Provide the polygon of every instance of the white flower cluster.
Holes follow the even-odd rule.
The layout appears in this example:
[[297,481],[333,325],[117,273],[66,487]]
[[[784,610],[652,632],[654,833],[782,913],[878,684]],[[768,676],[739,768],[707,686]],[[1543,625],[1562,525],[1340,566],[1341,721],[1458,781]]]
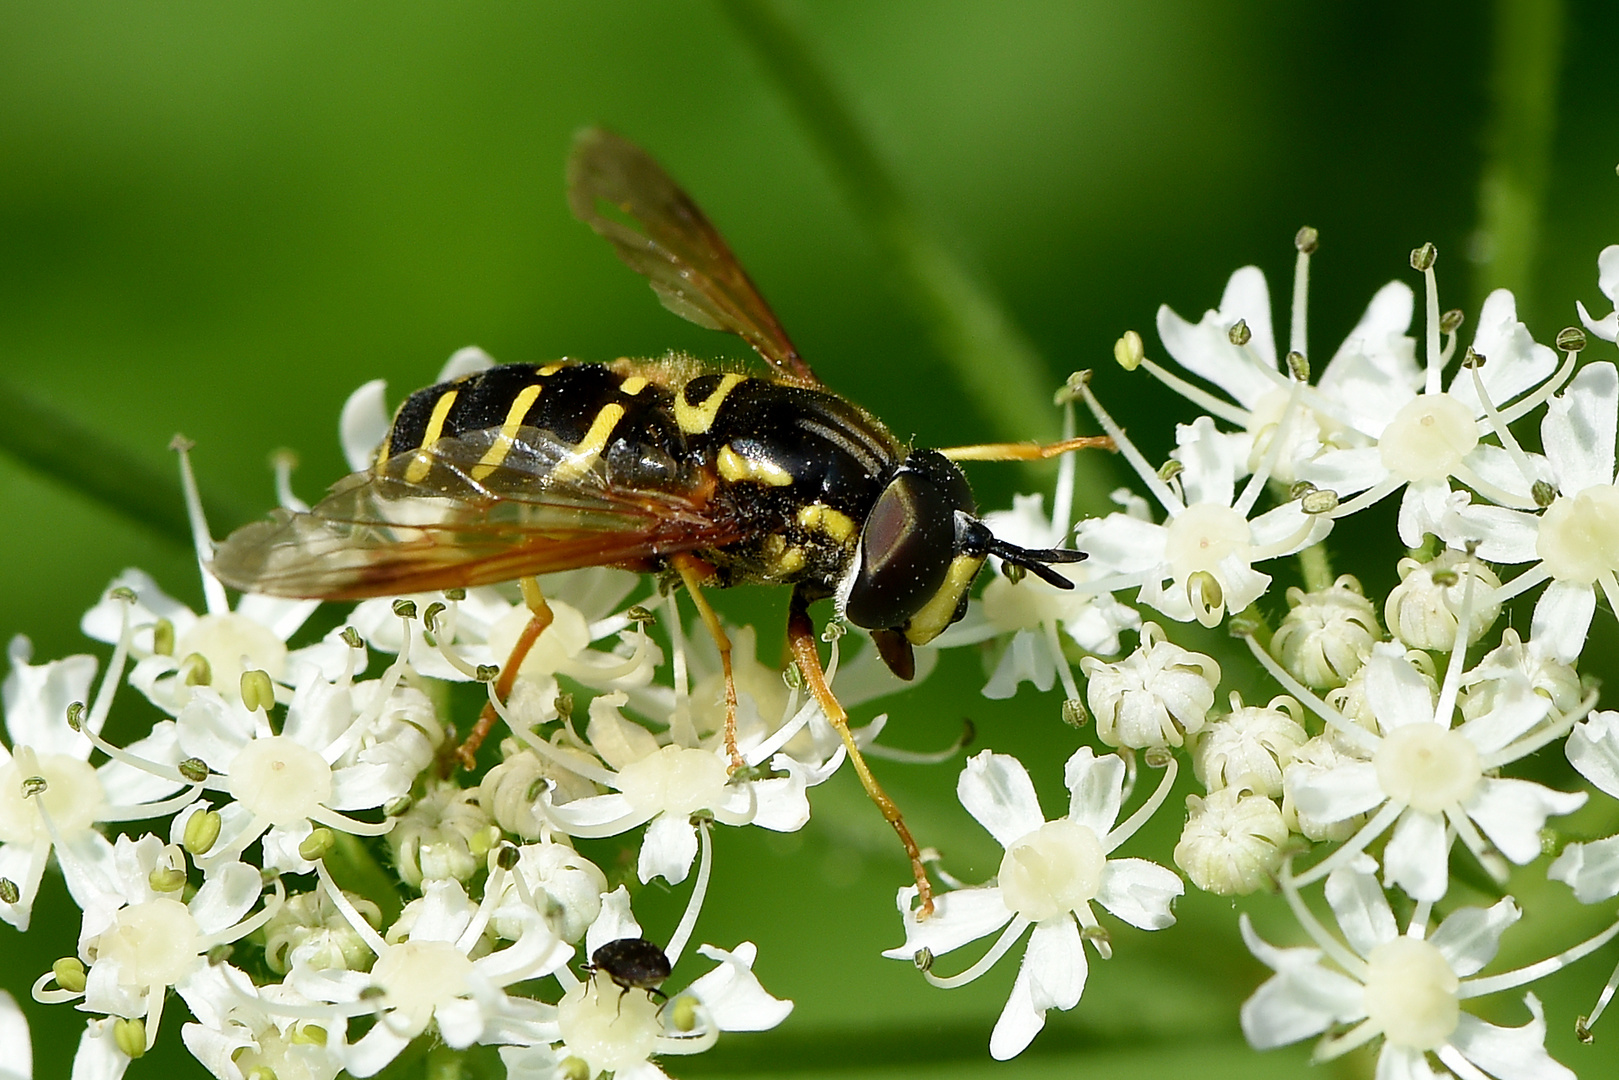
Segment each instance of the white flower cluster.
[[[1544,1008],[1531,992],[1523,1027],[1494,1027],[1461,1004],[1559,971],[1619,935],[1619,924],[1527,967],[1483,975],[1522,910],[1509,895],[1488,907],[1456,906],[1451,863],[1468,859],[1505,890],[1541,870],[1589,905],[1619,897],[1619,837],[1566,843],[1557,822],[1593,799],[1619,799],[1619,722],[1576,671],[1600,594],[1619,608],[1619,370],[1607,359],[1580,363],[1584,332],[1564,330],[1556,352],[1534,340],[1504,290],[1484,301],[1471,346],[1458,353],[1460,312],[1440,313],[1432,247],[1412,253],[1426,286],[1422,348],[1412,333],[1414,290],[1388,284],[1316,377],[1307,345],[1307,284],[1315,234],[1301,231],[1287,351],[1277,349],[1265,279],[1254,267],[1233,274],[1219,307],[1194,324],[1162,308],[1157,331],[1181,371],[1154,362],[1133,333],[1114,352],[1202,408],[1162,467],[1151,465],[1079,376],[1059,395],[1069,436],[1081,401],[1131,465],[1152,502],[1121,488],[1115,513],[1072,525],[1074,466],[1065,459],[1052,500],[1026,495],[985,520],[999,538],[1030,548],[1059,547],[1072,532],[1087,561],[1050,567],[1069,590],[1001,564],[956,625],[916,656],[922,678],[950,646],[982,646],[990,699],[1058,690],[1061,717],[1101,744],[1065,747],[1066,812],[1048,819],[1023,763],[990,749],[969,758],[956,786],[961,804],[1004,851],[992,879],[966,883],[929,857],[940,888],[930,912],[910,885],[896,895],[904,941],[887,951],[944,990],[975,981],[1029,935],[1009,998],[988,1040],[994,1058],[1013,1058],[1084,992],[1090,951],[1110,958],[1116,931],[1170,928],[1184,884],[1227,897],[1279,888],[1309,945],[1274,947],[1241,915],[1242,939],[1273,974],[1240,1009],[1244,1033],[1260,1049],[1318,1036],[1321,1060],[1379,1040],[1378,1075],[1531,1078],[1572,1075],[1546,1052]],[[25,639],[12,643],[4,696],[8,747],[0,764],[0,917],[22,931],[53,860],[84,916],[77,949],[36,982],[34,994],[90,1013],[74,1075],[115,1077],[154,1043],[171,988],[191,1011],[180,1035],[215,1077],[374,1075],[420,1038],[457,1048],[496,1044],[511,1077],[661,1076],[655,1057],[706,1051],[721,1032],[774,1028],[792,1008],[759,986],[752,943],[696,949],[715,965],[660,1004],[661,986],[689,950],[712,874],[712,828],[799,829],[810,820],[810,791],[841,767],[846,750],[812,697],[756,658],[751,629],[734,630],[738,767],[726,745],[718,658],[691,648],[674,597],[627,606],[639,579],[598,568],[543,581],[553,618],[492,707],[504,726],[497,765],[459,773],[450,683],[489,683],[531,619],[515,591],[486,588],[364,602],[323,638],[292,648],[314,604],[227,595],[206,577],[207,613],[192,612],[135,570],[120,577],[82,625],[114,650],[98,686],[89,655],[35,665]],[[1398,492],[1396,586],[1380,600],[1329,567],[1333,526]],[[622,837],[638,883],[692,884],[684,916],[654,944],[631,914],[631,897],[574,844]],[[1172,855],[1135,857],[1141,829],[1168,802],[1183,756],[1198,784]],[[341,437],[357,469],[388,426],[380,384],[368,384],[344,408]],[[839,674],[836,635],[829,633],[838,697],[850,705],[895,688],[868,646]],[[125,681],[166,717],[125,747],[101,735]],[[1242,642],[1214,657],[1170,639],[1176,624],[1227,628]],[[1559,745],[1574,771],[1556,786],[1514,775],[1531,755]],[[1511,601],[1538,588],[1528,635],[1499,627]],[[983,938],[993,941],[957,975],[937,971],[940,959]],[[1296,555],[1304,584],[1276,597],[1275,561]],[[1619,246],[1602,252],[1600,289],[1619,299]],[[1614,342],[1618,317],[1580,310],[1592,335]],[[873,755],[944,761],[874,746],[883,717],[856,735]],[[1319,883],[1340,932],[1322,925],[1304,891]],[[1135,796],[1141,765],[1162,772],[1150,795]],[[465,349],[445,377],[489,363]],[[199,560],[211,543],[192,493]],[[384,896],[360,889],[386,872],[397,879]],[[1539,419],[1538,451],[1514,434]],[[394,658],[364,679],[375,652]]]

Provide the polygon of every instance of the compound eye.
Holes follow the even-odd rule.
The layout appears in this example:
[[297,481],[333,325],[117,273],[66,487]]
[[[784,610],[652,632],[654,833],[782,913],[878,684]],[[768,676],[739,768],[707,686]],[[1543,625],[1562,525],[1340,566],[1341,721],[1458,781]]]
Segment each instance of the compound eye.
[[954,507],[943,491],[928,479],[912,473],[901,473],[887,486],[868,517],[861,535],[862,564],[847,599],[846,616],[857,625],[870,629],[901,626],[943,586],[954,551]]

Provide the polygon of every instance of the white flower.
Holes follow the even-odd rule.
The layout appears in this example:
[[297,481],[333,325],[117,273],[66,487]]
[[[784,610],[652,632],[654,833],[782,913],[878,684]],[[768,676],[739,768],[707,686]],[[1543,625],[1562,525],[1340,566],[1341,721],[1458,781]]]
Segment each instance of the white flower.
[[1207,797],[1187,796],[1188,817],[1172,858],[1197,888],[1219,895],[1244,895],[1271,885],[1280,866],[1289,832],[1274,800],[1239,787],[1227,787],[1211,792]]
[[[1274,337],[1268,288],[1262,271],[1249,265],[1232,273],[1217,310],[1207,311],[1197,325],[1190,324],[1164,305],[1158,311],[1157,328],[1167,350],[1184,368],[1224,390],[1229,399],[1209,394],[1147,360],[1142,365],[1167,385],[1207,411],[1245,431],[1252,446],[1247,464],[1251,471],[1279,433],[1284,441],[1274,469],[1277,478],[1287,484],[1297,478],[1299,467],[1326,449],[1365,446],[1370,441],[1357,428],[1355,420],[1388,395],[1402,392],[1419,378],[1412,339],[1407,334],[1413,310],[1412,290],[1401,282],[1390,282],[1376,294],[1360,320],[1323,371],[1318,386],[1299,388],[1301,410],[1282,433],[1279,424],[1294,390],[1280,365]],[[1300,252],[1300,272],[1295,277],[1289,350],[1310,356],[1306,333],[1308,253]]]
[[1162,526],[1121,512],[1082,522],[1074,545],[1089,555],[1095,577],[1085,588],[1117,590],[1139,585],[1139,600],[1177,620],[1217,626],[1226,613],[1243,610],[1267,590],[1271,577],[1254,569],[1252,564],[1297,552],[1325,538],[1332,521],[1305,513],[1296,499],[1249,519],[1269,475],[1267,458],[1239,495],[1235,482],[1243,472],[1244,440],[1217,432],[1210,417],[1200,417],[1191,425],[1178,425],[1176,459],[1182,466],[1174,487],[1158,477],[1086,388],[1086,401],[1169,516]]
[[425,883],[423,897],[408,905],[386,939],[369,926],[336,890],[323,865],[316,867],[330,898],[378,957],[368,973],[336,969],[293,969],[287,984],[309,998],[338,1005],[348,1016],[376,1012],[378,1020],[367,1033],[342,1051],[343,1068],[356,1077],[374,1076],[432,1024],[447,1045],[461,1050],[508,1026],[533,1023],[544,1011],[537,1003],[507,997],[504,987],[559,971],[572,955],[573,948],[555,936],[539,913],[531,910],[519,935],[508,948],[483,952],[484,934],[506,871],[494,868],[483,904],[473,904],[458,881],[443,878]]
[[1469,626],[1462,647],[1479,640],[1500,615],[1500,605],[1494,596],[1501,583],[1487,565],[1458,551],[1446,550],[1427,564],[1403,557],[1396,566],[1401,582],[1390,592],[1385,604],[1385,618],[1391,634],[1412,649],[1448,652],[1456,647],[1460,614],[1469,590],[1473,593]]
[[[1488,360],[1480,369],[1461,368],[1447,389],[1441,389],[1441,372],[1450,353],[1440,351],[1437,327],[1429,329],[1425,379],[1358,379],[1345,399],[1357,405],[1349,424],[1374,445],[1326,451],[1299,468],[1299,477],[1343,496],[1360,493],[1333,511],[1334,518],[1356,513],[1404,487],[1398,522],[1401,541],[1409,547],[1418,547],[1425,532],[1444,533],[1440,522],[1452,506],[1451,477],[1503,505],[1533,510],[1532,477],[1525,477],[1519,463],[1524,458],[1505,426],[1538,406],[1557,385],[1555,352],[1535,342],[1516,316],[1515,300],[1508,290],[1496,290],[1487,297],[1480,311],[1473,351]],[[1434,276],[1428,271],[1429,312],[1437,312]],[[1505,445],[1484,444],[1481,436],[1494,432]],[[1475,381],[1482,382],[1485,400],[1481,400]]]
[[[792,1002],[774,998],[765,991],[751,970],[758,950],[751,942],[743,942],[732,952],[703,944],[698,951],[719,965],[659,1005],[648,992],[616,986],[607,971],[596,971],[582,983],[564,968],[556,976],[566,991],[547,1019],[530,1027],[526,1037],[509,1040],[526,1044],[502,1048],[501,1057],[511,1078],[553,1078],[583,1074],[593,1077],[604,1071],[635,1080],[655,1080],[665,1074],[649,1060],[652,1056],[696,1054],[713,1047],[721,1031],[761,1031],[778,1026],[792,1010]],[[585,933],[585,951],[592,956],[606,943],[643,935],[631,912],[627,892],[621,887],[603,898],[600,914]],[[696,889],[666,954],[672,968],[677,966],[702,901],[702,893]]]
[[[416,723],[383,714],[393,704],[391,692],[402,672],[396,664],[378,687],[362,690],[349,684],[347,673],[331,683],[315,669],[306,669],[276,734],[263,707],[250,710],[238,700],[228,700],[209,687],[199,687],[176,719],[180,748],[210,766],[209,788],[231,796],[219,810],[223,826],[217,845],[205,854],[204,865],[237,854],[263,835],[266,866],[294,873],[308,872],[315,864],[298,849],[317,824],[357,835],[380,835],[393,827],[392,822],[373,823],[352,818],[347,812],[378,809],[404,796],[431,759],[442,731],[432,719]],[[400,708],[406,716],[422,712],[413,702]],[[176,837],[184,829],[185,816],[175,820]]]
[[1267,706],[1246,706],[1237,692],[1230,695],[1231,712],[1208,725],[1196,737],[1193,747],[1194,773],[1210,792],[1227,787],[1240,787],[1265,796],[1279,796],[1282,791],[1282,770],[1307,738],[1307,733],[1299,721],[1302,711],[1295,700],[1284,695],[1272,699]]
[[1338,1025],[1354,1025],[1340,1034],[1329,1034],[1316,1046],[1315,1059],[1328,1060],[1382,1037],[1376,1072],[1379,1077],[1431,1077],[1430,1054],[1459,1076],[1489,1075],[1534,1080],[1573,1080],[1573,1073],[1546,1055],[1544,1015],[1535,994],[1524,997],[1532,1019],[1520,1028],[1504,1028],[1486,1023],[1461,1007],[1464,1000],[1523,985],[1594,950],[1619,931],[1618,925],[1548,961],[1491,977],[1476,974],[1496,956],[1502,932],[1520,917],[1519,909],[1509,897],[1488,908],[1457,908],[1435,928],[1426,927],[1428,908],[1421,904],[1403,935],[1375,878],[1371,860],[1363,856],[1329,875],[1325,892],[1347,945],[1328,935],[1304,905],[1291,881],[1283,874],[1284,891],[1316,947],[1278,948],[1259,939],[1245,914],[1240,918],[1243,936],[1253,954],[1276,973],[1243,1004],[1241,1016],[1245,1037],[1257,1049],[1273,1048],[1328,1031]]
[[[133,631],[130,652],[137,660],[128,681],[160,708],[174,716],[189,701],[197,685],[211,686],[226,700],[240,700],[240,679],[245,670],[265,670],[276,684],[277,699],[285,701],[307,668],[313,667],[329,678],[337,678],[352,659],[337,630],[312,645],[290,651],[286,643],[320,604],[315,600],[292,600],[252,594],[243,595],[233,610],[226,604],[222,587],[210,576],[204,574],[209,607],[201,616],[165,593],[147,573],[129,568],[109,585],[108,596],[86,613],[80,626],[91,639],[116,644],[126,613]],[[132,604],[116,595],[122,589],[136,598]]]
[[1071,795],[1068,814],[1046,822],[1027,773],[1015,757],[984,751],[970,759],[957,784],[962,804],[1006,850],[994,885],[953,890],[936,898],[934,914],[920,923],[911,907],[918,892],[914,886],[899,890],[897,901],[907,940],[882,955],[910,961],[923,951],[936,958],[1007,926],[985,957],[962,975],[929,981],[946,989],[966,984],[998,961],[1030,926],[1034,928],[1012,992],[990,1038],[991,1056],[1003,1061],[1019,1054],[1043,1027],[1048,1008],[1072,1009],[1081,997],[1088,971],[1082,943],[1086,937],[1105,959],[1112,951],[1091,907],[1092,900],[1126,923],[1152,931],[1174,923],[1169,903],[1184,890],[1173,871],[1145,860],[1107,858],[1158,809],[1176,775],[1173,758],[1154,796],[1122,825],[1116,824],[1123,797],[1125,763],[1114,754],[1099,758],[1086,746],[1067,760],[1064,779]]
[[558,937],[571,943],[578,942],[601,912],[601,896],[607,892],[607,879],[598,867],[566,844],[550,841],[518,847],[518,860],[491,922],[496,934],[510,939],[520,927],[521,907],[539,910]]
[[1459,663],[1434,704],[1429,684],[1405,658],[1398,644],[1378,644],[1365,668],[1365,693],[1381,734],[1373,734],[1297,688],[1342,738],[1366,754],[1366,760],[1345,760],[1328,767],[1302,762],[1289,766],[1286,775],[1287,792],[1299,814],[1326,824],[1375,811],[1355,838],[1298,880],[1304,884],[1340,865],[1391,826],[1395,827],[1384,853],[1386,879],[1421,901],[1443,898],[1448,886],[1449,827],[1490,868],[1493,860],[1480,832],[1508,859],[1522,866],[1540,854],[1539,831],[1549,815],[1570,813],[1585,803],[1584,793],[1561,793],[1530,781],[1498,777],[1493,771],[1540,747],[1547,735],[1533,732],[1545,717],[1551,703],[1524,683],[1502,693],[1493,711],[1451,728]]
[[121,835],[115,844],[110,868],[80,868],[94,892],[86,899],[78,952],[87,969],[82,1008],[90,1012],[145,1020],[147,1050],[156,1040],[166,994],[170,988],[182,989],[208,968],[207,955],[214,947],[241,939],[264,923],[273,906],[248,919],[242,919],[260,897],[261,881],[258,870],[239,862],[220,864],[189,900],[182,901],[186,862],[178,849],[149,834],[136,841]]
[[1087,697],[1101,741],[1110,746],[1145,747],[1182,744],[1185,735],[1196,733],[1203,727],[1221,676],[1219,664],[1208,656],[1186,650],[1165,639],[1159,626],[1150,622],[1141,627],[1141,647],[1123,660],[1110,664],[1088,656],[1081,661],[1081,669],[1087,679]]
[[1483,657],[1463,678],[1460,706],[1464,718],[1472,719],[1494,708],[1499,695],[1519,681],[1527,681],[1533,691],[1550,699],[1553,713],[1568,714],[1577,708],[1583,693],[1579,675],[1571,665],[1559,660],[1539,641],[1522,642],[1516,630],[1509,627],[1503,631],[1500,644]]
[[1446,528],[1448,542],[1477,541],[1479,556],[1501,563],[1534,563],[1497,592],[1496,599],[1502,602],[1550,580],[1535,606],[1531,637],[1557,659],[1571,664],[1582,650],[1594,611],[1599,585],[1612,605],[1619,593],[1614,574],[1619,567],[1619,487],[1615,486],[1615,432],[1619,417],[1619,374],[1611,362],[1596,362],[1579,370],[1564,393],[1550,399],[1540,428],[1551,488],[1542,490],[1542,497],[1555,496],[1539,516],[1503,507],[1470,506],[1457,511]]
[[[725,825],[753,824],[776,831],[796,831],[809,820],[806,789],[825,780],[843,760],[840,751],[823,767],[807,766],[785,754],[775,754],[770,763],[784,775],[755,779],[729,775],[727,753],[722,744],[707,748],[662,742],[650,731],[625,719],[618,710],[626,701],[624,694],[608,694],[592,700],[586,738],[609,768],[588,770],[578,761],[558,762],[612,791],[559,804],[549,804],[548,793],[541,795],[543,817],[559,831],[578,837],[609,837],[647,823],[638,863],[638,875],[644,883],[659,875],[674,885],[684,880],[697,853],[698,837],[691,815],[703,810]],[[537,752],[546,744],[530,742]]]
[[[197,1021],[183,1026],[181,1035],[190,1053],[219,1080],[242,1080],[263,1075],[302,1080],[333,1080],[342,1069],[346,1019],[334,1009],[329,1018],[312,1019],[307,1015],[315,1004],[282,984],[254,987],[245,973],[225,962],[205,968],[180,991]],[[296,1019],[288,1011],[300,1013]]]
[[1343,575],[1328,588],[1307,593],[1293,586],[1287,590],[1288,612],[1271,640],[1270,651],[1292,675],[1309,687],[1324,690],[1341,686],[1357,672],[1381,636],[1374,605],[1364,595],[1359,582],[1353,576]]
[[[102,823],[138,820],[170,813],[195,797],[197,787],[173,801],[165,798],[184,786],[173,779],[158,777],[115,759],[93,768],[88,762],[94,744],[89,736],[68,726],[69,704],[86,702],[96,666],[93,656],[79,655],[40,665],[30,665],[32,646],[20,635],[9,644],[10,669],[3,686],[5,727],[10,749],[0,746],[0,876],[17,887],[16,903],[0,903],[0,918],[26,932],[41,879],[55,843],[63,844],[70,853],[63,861],[68,888],[81,907],[86,901],[86,880],[73,867],[93,867],[109,872],[113,848],[95,827]],[[172,766],[179,761],[173,725],[166,722],[128,749],[132,754]],[[91,733],[99,732],[106,720],[123,660],[118,657],[96,702],[80,724]],[[43,791],[31,796],[24,787],[31,781],[43,781]]]

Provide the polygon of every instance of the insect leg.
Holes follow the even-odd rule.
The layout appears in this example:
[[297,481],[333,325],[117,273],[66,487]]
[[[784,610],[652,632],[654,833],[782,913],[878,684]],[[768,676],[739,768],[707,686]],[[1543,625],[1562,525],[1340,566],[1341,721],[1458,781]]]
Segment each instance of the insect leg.
[[[510,696],[520,667],[540,635],[553,622],[554,614],[544,599],[537,578],[529,577],[520,580],[523,597],[531,613],[529,620],[514,646],[495,683],[495,694],[503,703]],[[484,706],[474,726],[456,753],[462,764],[468,770],[475,768],[477,751],[499,718],[491,702]]]
[[712,567],[690,554],[678,554],[670,557],[670,563],[678,572],[717,648],[721,659],[725,693],[725,715],[724,738],[732,772],[745,767],[746,763],[740,754],[736,742],[736,721],[738,705],[732,666],[732,645],[716,613],[708,603],[701,590],[702,583],[712,572]]
[[933,911],[932,892],[920,851],[898,807],[881,787],[866,763],[849,728],[847,715],[827,684],[820,660],[814,626],[808,612],[808,602],[796,588],[790,602],[787,632],[788,644],[807,685],[846,747],[850,761],[868,795],[897,834],[911,862],[921,904],[917,910],[917,920],[926,919]]
[[1041,444],[1032,442],[979,444],[941,449],[939,453],[951,461],[1018,461],[1046,459],[1078,449],[1097,449],[1116,450],[1111,436],[1087,436],[1073,438],[1047,444]]

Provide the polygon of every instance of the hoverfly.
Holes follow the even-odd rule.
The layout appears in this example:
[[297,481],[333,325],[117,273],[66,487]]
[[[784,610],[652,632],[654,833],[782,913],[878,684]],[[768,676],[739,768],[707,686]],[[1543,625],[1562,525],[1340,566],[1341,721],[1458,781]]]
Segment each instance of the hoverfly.
[[[998,540],[979,519],[968,482],[953,460],[1028,460],[1111,441],[1085,437],[1054,444],[997,444],[942,451],[907,447],[869,412],[825,387],[802,358],[720,235],[686,193],[640,148],[610,132],[592,128],[577,136],[567,170],[570,208],[649,281],[666,307],[699,325],[740,335],[770,368],[764,377],[708,368],[686,359],[508,364],[414,392],[399,408],[370,468],[342,479],[308,513],[283,510],[233,533],[217,548],[212,572],[231,588],[280,596],[348,600],[521,580],[533,617],[493,689],[504,699],[523,658],[551,617],[533,576],[595,565],[660,574],[685,585],[719,649],[725,681],[727,750],[738,767],[729,641],[700,588],[756,581],[791,585],[787,640],[807,684],[841,737],[866,789],[905,844],[926,914],[931,894],[919,851],[900,814],[867,768],[824,677],[808,605],[832,598],[838,616],[870,631],[883,660],[902,679],[914,675],[913,646],[926,644],[965,613],[970,586],[991,553],[1064,589],[1073,585],[1047,565],[1083,559],[1077,550],[1027,550]],[[491,706],[462,747],[465,762],[497,717]]]

